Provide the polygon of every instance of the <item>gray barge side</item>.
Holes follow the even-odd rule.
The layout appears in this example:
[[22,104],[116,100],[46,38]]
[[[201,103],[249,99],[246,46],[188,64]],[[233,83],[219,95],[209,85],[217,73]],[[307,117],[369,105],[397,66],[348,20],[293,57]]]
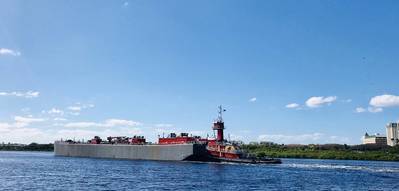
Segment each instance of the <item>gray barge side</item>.
[[187,144],[165,145],[139,145],[109,144],[73,144],[65,142],[56,141],[54,144],[54,152],[56,156],[83,157],[106,158],[122,159],[143,160],[153,160],[176,161],[190,160],[191,161],[200,161],[205,160],[206,156],[206,149],[205,145],[197,144]]

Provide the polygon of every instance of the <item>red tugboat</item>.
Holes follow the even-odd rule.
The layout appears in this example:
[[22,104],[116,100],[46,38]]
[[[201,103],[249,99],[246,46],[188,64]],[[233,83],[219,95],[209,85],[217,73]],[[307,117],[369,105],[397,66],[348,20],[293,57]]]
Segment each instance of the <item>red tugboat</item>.
[[238,145],[233,144],[229,142],[224,139],[224,122],[222,117],[222,113],[226,111],[219,105],[218,117],[213,124],[212,129],[217,131],[217,135],[215,139],[208,139],[208,143],[206,148],[209,156],[212,160],[216,161],[225,162],[248,163],[260,163],[281,164],[281,159],[265,158],[261,158],[250,156],[246,153],[242,151]]

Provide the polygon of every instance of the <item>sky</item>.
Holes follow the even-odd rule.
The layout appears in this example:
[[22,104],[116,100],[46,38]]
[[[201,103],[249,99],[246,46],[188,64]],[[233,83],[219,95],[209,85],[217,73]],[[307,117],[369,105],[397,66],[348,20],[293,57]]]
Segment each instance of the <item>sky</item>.
[[399,120],[399,1],[330,1],[278,1],[211,0],[199,1],[176,0],[80,1],[29,1],[5,0],[0,2],[0,142],[47,143],[62,139],[88,140],[94,136],[122,136],[145,135],[149,141],[156,141],[159,134],[174,132],[187,132],[197,135],[213,135],[211,127],[213,121],[217,116],[217,105],[224,105],[225,134],[233,140],[252,141],[270,141],[287,144],[332,143],[360,144],[364,132],[385,134],[385,124]]

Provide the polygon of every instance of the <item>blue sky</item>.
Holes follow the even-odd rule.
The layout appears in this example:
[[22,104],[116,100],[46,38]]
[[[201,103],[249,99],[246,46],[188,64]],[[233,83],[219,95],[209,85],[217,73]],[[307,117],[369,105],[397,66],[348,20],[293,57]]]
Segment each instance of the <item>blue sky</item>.
[[95,136],[143,134],[153,141],[163,132],[188,132],[201,135],[211,134],[211,122],[216,116],[217,105],[221,104],[226,107],[225,119],[227,131],[232,139],[239,139],[247,142],[264,140],[282,143],[339,143],[358,144],[364,132],[385,134],[385,124],[399,119],[399,53],[399,3],[394,1],[175,1],[1,1],[0,11],[0,142],[49,142],[61,138],[87,139]]

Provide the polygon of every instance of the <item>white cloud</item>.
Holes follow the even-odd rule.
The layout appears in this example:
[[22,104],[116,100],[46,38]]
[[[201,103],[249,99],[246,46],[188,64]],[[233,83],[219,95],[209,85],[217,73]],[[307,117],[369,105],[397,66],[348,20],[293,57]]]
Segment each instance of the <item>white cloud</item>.
[[347,103],[351,103],[352,101],[352,99],[345,99],[347,100],[342,100],[342,102]]
[[351,103],[352,101],[352,99],[341,99],[339,100],[343,103]]
[[77,116],[80,115],[80,112],[69,112],[70,116],[71,115]]
[[244,136],[240,135],[232,134],[228,134],[226,138],[230,138],[231,141],[242,141],[244,138]]
[[256,102],[258,100],[256,99],[258,98],[254,97],[250,99],[249,98],[249,102]]
[[321,97],[313,97],[309,98],[306,102],[306,105],[311,108],[315,108],[320,107],[326,104],[328,104],[328,105],[332,103],[337,100],[337,97],[335,96],[331,96],[325,97],[319,96]]
[[114,127],[112,126],[137,126],[142,124],[140,122],[130,121],[132,120],[116,119],[109,119],[105,121],[106,126]]
[[296,103],[290,103],[292,104],[288,104],[284,107],[289,108],[298,108],[300,105]]
[[63,115],[64,113],[65,112],[61,110],[56,108],[53,108],[47,112],[50,114],[54,114]]
[[130,126],[128,127],[134,126],[138,126],[142,123],[129,120],[119,119],[109,119],[102,123],[90,122],[74,122],[65,124],[65,127],[72,128],[80,128],[99,127],[108,127],[123,126],[123,127]]
[[258,137],[258,141],[269,141],[277,143],[290,144],[314,144],[339,143],[343,144],[344,143],[349,143],[349,139],[345,137],[331,136],[326,135],[322,133],[312,133],[308,134],[289,135],[275,134],[267,134],[259,135]]
[[378,113],[383,111],[383,109],[382,108],[374,107],[368,107],[368,111],[371,113]]
[[79,112],[85,109],[93,108],[96,106],[93,104],[86,104],[76,103],[76,105],[71,106],[67,107],[67,109],[73,112]]
[[22,54],[18,51],[17,51],[5,48],[0,48],[0,56],[3,55],[18,56],[19,56]]
[[174,126],[173,124],[155,124],[155,127],[162,128],[170,128]]
[[82,107],[78,106],[69,106],[68,109],[72,111],[81,111],[82,109]]
[[0,96],[14,96],[18,97],[31,98],[35,98],[39,96],[40,92],[36,91],[21,92],[17,92],[16,91],[12,92],[0,92]]
[[55,118],[52,120],[57,121],[67,121],[67,119],[63,118]]
[[363,112],[378,113],[383,111],[383,109],[382,108],[374,107],[368,107],[367,109],[362,107],[357,107],[355,110],[356,113],[365,113]]
[[32,123],[41,122],[45,121],[45,119],[39,118],[34,118],[30,116],[28,117],[15,116],[14,118],[14,122],[12,123],[0,123],[0,132],[8,132],[25,127],[31,124]]
[[[76,138],[78,140],[83,139],[87,140],[96,135],[100,136],[104,139],[108,136],[125,136],[142,135],[143,131],[137,127],[140,123],[128,120],[116,119],[109,119],[102,123],[98,123],[88,122],[84,123],[80,122],[81,126],[91,126],[89,125],[99,126],[104,128],[90,130],[76,129],[61,129],[66,125],[57,123],[52,124],[55,128],[43,129],[45,128],[36,128],[29,126],[33,123],[37,123],[47,121],[46,119],[39,118],[35,118],[32,116],[14,116],[14,122],[8,123],[4,123],[0,122],[0,142],[25,143],[37,142],[40,143],[47,143],[54,142],[55,140]],[[64,118],[54,118],[54,121],[64,121]],[[144,132],[150,132],[152,137],[154,132],[149,130]]]
[[21,111],[22,112],[26,113],[30,111],[30,108],[26,107],[24,108],[22,108]]
[[361,107],[357,107],[355,110],[356,113],[362,113],[367,111],[365,108]]
[[0,123],[0,132],[5,132],[9,130],[9,128],[10,128],[13,126],[8,123]]
[[46,120],[42,118],[23,117],[19,116],[15,116],[14,119],[17,123],[27,123],[27,124],[35,122],[42,122]]
[[65,127],[78,128],[96,127],[102,126],[102,124],[101,123],[89,122],[71,122],[73,123],[69,123],[65,124]]
[[385,95],[381,95],[373,97],[370,101],[369,104],[374,107],[390,107],[399,106],[399,96],[394,95],[390,95],[386,94]]
[[47,134],[42,131],[42,130],[35,128],[15,128],[4,131],[0,134],[0,140],[5,143],[9,142],[14,143],[20,143],[27,144],[33,142],[49,143],[54,141],[52,138],[52,134]]

